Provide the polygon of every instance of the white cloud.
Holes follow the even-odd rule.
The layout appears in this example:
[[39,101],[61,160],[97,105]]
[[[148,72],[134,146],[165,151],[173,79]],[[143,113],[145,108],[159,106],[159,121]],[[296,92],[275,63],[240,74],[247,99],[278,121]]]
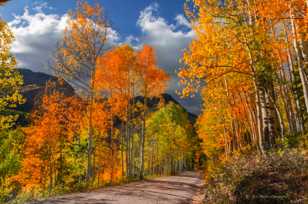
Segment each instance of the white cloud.
[[141,43],[139,38],[135,36],[131,35],[130,35],[126,37],[123,43],[120,44],[126,43],[124,44],[129,44],[133,49],[138,50],[141,48],[141,44],[139,43]]
[[53,10],[54,8],[50,6],[49,6],[47,2],[34,2],[32,8],[33,6],[33,10],[37,12],[43,12],[43,10]]
[[132,35],[130,35],[126,37],[125,42],[125,43],[132,44],[139,43],[140,41],[140,39]]
[[[18,67],[27,68],[31,69],[35,71],[45,72],[49,72],[48,67],[48,63],[49,63],[58,43],[61,39],[64,31],[67,25],[68,15],[47,14],[42,11],[37,11],[33,13],[30,12],[29,8],[25,7],[23,14],[15,16],[13,20],[9,24],[15,36],[15,41],[12,47],[12,51],[16,56],[18,64]],[[108,36],[109,42],[113,44],[118,42],[120,37],[118,33],[114,30],[110,28],[108,31]],[[49,5],[45,4],[39,8],[43,9]]]
[[177,23],[178,26],[184,26],[188,28],[191,28],[191,25],[187,19],[181,14],[180,14],[176,16],[175,19]]
[[12,51],[16,56],[19,67],[23,67],[32,69],[36,71],[47,71],[47,65],[54,50],[63,33],[68,17],[67,15],[60,16],[53,14],[48,15],[42,12],[38,12],[34,14],[30,14],[29,8],[25,8],[23,15],[15,16],[14,20],[9,23],[15,36],[15,41],[12,47]]
[[182,52],[192,40],[194,36],[194,32],[190,29],[181,29],[179,26],[184,24],[188,25],[189,24],[187,20],[185,21],[183,16],[178,15],[176,18],[178,25],[174,25],[168,22],[163,18],[156,15],[159,7],[158,4],[152,4],[139,13],[140,15],[137,24],[141,29],[143,33],[142,39],[142,43],[149,44],[156,48],[160,65],[166,68],[170,73],[174,73],[174,71],[178,66],[178,62],[181,56]]
[[108,28],[107,31],[107,37],[110,44],[113,45],[119,43],[120,38],[119,33],[111,28]]

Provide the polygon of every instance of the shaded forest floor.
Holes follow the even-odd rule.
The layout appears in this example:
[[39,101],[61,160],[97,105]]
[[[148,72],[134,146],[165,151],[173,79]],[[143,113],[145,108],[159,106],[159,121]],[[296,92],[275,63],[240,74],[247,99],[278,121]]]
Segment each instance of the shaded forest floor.
[[308,153],[307,149],[287,149],[280,152],[268,152],[266,157],[260,157],[259,155],[251,154],[235,156],[227,161],[211,173],[207,179],[205,187],[205,203],[240,203],[265,204],[304,203],[308,203]]
[[201,193],[202,192],[203,182],[199,174],[194,172],[185,172],[177,176],[172,176],[150,179],[143,181],[134,182],[124,185],[104,188],[88,192],[78,193],[61,196],[42,201],[31,202],[31,204],[97,204],[165,204],[187,204],[191,203],[196,204],[201,204],[201,202],[203,197]]

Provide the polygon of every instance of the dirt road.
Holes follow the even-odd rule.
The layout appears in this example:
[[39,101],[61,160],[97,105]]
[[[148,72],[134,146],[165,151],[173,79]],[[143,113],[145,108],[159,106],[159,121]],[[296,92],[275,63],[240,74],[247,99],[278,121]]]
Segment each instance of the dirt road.
[[33,204],[191,204],[201,204],[202,195],[201,194],[202,181],[196,173],[192,172],[186,172],[178,176],[163,177],[159,178],[126,184],[126,185],[104,188],[90,192],[82,193],[77,193],[58,197],[43,201],[32,203]]

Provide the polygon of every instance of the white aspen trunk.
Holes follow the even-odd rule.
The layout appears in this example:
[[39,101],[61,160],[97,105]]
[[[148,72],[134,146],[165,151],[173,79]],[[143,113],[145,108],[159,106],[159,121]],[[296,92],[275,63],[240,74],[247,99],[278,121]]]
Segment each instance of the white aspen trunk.
[[[297,91],[293,90],[292,86],[291,88],[294,94],[295,106],[295,119],[296,129],[296,133],[304,131],[303,124],[301,117],[300,108],[300,104]],[[288,72],[289,70],[289,75],[291,83],[295,82],[294,81],[294,73],[293,69],[294,65],[293,58],[292,59],[290,44],[286,27],[284,24],[284,28],[286,36],[287,49],[288,63],[289,67]]]
[[290,11],[290,20],[292,29],[293,39],[293,45],[295,50],[295,54],[296,54],[299,72],[302,86],[305,103],[306,111],[308,114],[308,81],[307,76],[304,69],[305,64],[304,63],[304,57],[302,54],[303,52],[300,47],[298,43],[297,34],[297,29],[293,18],[295,17],[292,10],[292,6],[290,3],[289,13]]
[[258,147],[262,155],[265,155],[265,152],[263,146],[263,141],[264,137],[263,130],[263,120],[264,116],[263,115],[262,106],[260,98],[260,93],[258,89],[257,85],[255,86],[256,96],[256,106],[257,120],[258,138]]

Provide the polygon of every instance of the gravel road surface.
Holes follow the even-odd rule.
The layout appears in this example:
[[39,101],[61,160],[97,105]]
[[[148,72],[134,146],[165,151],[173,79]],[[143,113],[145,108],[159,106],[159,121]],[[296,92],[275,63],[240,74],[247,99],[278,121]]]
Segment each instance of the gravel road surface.
[[48,200],[33,202],[30,204],[201,204],[202,196],[202,188],[203,184],[202,180],[198,174],[194,172],[186,172],[177,176],[173,176],[150,179],[144,181],[134,182],[119,186],[108,187],[88,192],[70,194],[49,199]]

